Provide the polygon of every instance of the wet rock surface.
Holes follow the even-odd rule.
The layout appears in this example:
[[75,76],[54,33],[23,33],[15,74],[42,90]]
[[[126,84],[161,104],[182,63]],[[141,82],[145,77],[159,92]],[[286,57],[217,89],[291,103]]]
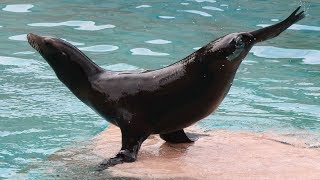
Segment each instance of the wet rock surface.
[[294,138],[265,134],[242,132],[233,132],[222,130],[205,132],[197,127],[190,127],[186,132],[196,133],[200,136],[199,140],[194,143],[188,144],[169,144],[160,139],[158,135],[152,135],[143,144],[136,162],[120,164],[100,172],[95,171],[98,164],[104,159],[111,157],[117,153],[121,146],[121,138],[120,131],[116,126],[111,126],[97,136],[91,142],[57,152],[49,158],[48,164],[44,171],[53,178],[74,178],[97,179],[103,178],[124,179],[195,179],[230,178],[234,179],[241,178],[247,179],[266,178],[320,178],[320,148],[311,148],[301,141]]

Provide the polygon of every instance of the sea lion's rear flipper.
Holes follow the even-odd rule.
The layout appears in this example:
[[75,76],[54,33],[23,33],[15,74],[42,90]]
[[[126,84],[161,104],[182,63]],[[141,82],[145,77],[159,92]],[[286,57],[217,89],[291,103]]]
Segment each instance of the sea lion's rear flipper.
[[160,137],[164,140],[171,143],[191,143],[197,140],[199,138],[196,136],[188,133],[188,135],[185,133],[183,129],[180,130],[165,134],[160,134]]

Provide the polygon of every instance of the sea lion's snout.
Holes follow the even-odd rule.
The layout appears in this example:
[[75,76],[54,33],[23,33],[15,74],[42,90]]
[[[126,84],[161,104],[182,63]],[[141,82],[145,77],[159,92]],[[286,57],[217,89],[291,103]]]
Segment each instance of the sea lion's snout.
[[40,52],[39,42],[41,38],[40,36],[30,33],[27,35],[27,37],[28,43],[36,50],[39,52]]
[[41,55],[44,51],[49,52],[51,48],[52,49],[55,47],[53,46],[55,39],[51,37],[41,36],[31,33],[30,32],[27,36],[28,43],[36,50],[37,50]]

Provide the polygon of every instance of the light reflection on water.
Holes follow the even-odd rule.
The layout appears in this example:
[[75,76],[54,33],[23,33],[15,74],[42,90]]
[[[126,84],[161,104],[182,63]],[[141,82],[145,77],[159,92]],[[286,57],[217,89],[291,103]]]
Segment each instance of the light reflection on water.
[[[36,164],[53,152],[65,146],[89,139],[108,125],[105,121],[75,98],[57,79],[49,66],[26,42],[25,35],[30,32],[63,38],[84,50],[87,55],[100,65],[112,70],[131,69],[150,69],[159,68],[172,63],[193,52],[195,47],[199,47],[220,36],[230,32],[243,31],[256,29],[265,24],[272,24],[275,19],[282,19],[301,2],[277,1],[269,2],[253,1],[248,4],[243,1],[232,2],[224,1],[144,1],[111,1],[105,2],[79,0],[70,2],[60,1],[39,1],[31,0],[26,3],[16,4],[8,0],[4,0],[0,6],[0,14],[3,21],[0,22],[0,127],[0,177],[10,177],[18,173],[27,173],[30,163]],[[320,122],[320,70],[319,19],[320,5],[315,0],[304,6],[308,14],[306,18],[277,38],[264,43],[253,49],[239,69],[230,92],[216,113],[203,120],[199,124],[209,129],[218,129],[260,131],[272,131],[282,134],[307,132],[314,135],[311,139],[315,141],[319,139]]]

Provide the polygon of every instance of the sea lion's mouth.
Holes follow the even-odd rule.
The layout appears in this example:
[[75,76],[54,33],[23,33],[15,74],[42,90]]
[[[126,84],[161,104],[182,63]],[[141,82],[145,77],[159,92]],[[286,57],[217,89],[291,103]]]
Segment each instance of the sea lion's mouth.
[[38,40],[35,40],[39,37],[38,36],[31,33],[30,32],[27,36],[28,43],[36,50],[40,53],[41,53],[41,50],[38,43],[36,41]]

